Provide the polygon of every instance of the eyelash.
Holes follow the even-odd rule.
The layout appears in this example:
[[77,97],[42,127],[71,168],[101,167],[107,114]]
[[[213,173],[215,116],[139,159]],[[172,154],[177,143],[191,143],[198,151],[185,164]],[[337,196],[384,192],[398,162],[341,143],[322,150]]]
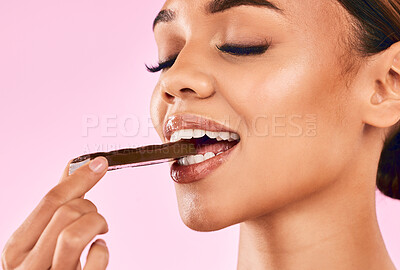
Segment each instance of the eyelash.
[[[265,44],[267,45],[249,46],[237,45],[229,44],[225,44],[221,46],[216,46],[219,51],[236,56],[241,56],[260,55],[266,52],[270,45],[270,43]],[[178,55],[174,55],[174,56],[165,61],[160,62],[155,66],[149,66],[145,65],[148,71],[153,73],[158,72],[171,67],[174,63]]]

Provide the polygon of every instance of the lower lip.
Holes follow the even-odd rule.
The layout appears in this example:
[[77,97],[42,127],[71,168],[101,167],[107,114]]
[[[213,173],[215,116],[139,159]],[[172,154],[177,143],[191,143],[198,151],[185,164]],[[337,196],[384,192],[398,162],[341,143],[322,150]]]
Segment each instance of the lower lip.
[[229,157],[238,144],[236,144],[231,148],[225,151],[220,154],[200,163],[185,166],[183,165],[179,165],[177,160],[172,164],[170,174],[171,172],[171,178],[177,183],[182,184],[195,182],[205,178],[214,171],[221,165],[228,160]]

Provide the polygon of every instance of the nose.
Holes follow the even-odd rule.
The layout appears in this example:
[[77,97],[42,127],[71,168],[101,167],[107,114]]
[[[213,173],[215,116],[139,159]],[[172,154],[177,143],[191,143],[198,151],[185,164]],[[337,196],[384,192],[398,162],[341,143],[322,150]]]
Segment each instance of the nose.
[[171,67],[161,76],[159,84],[160,90],[163,100],[170,104],[175,103],[177,99],[205,99],[214,95],[215,91],[215,80],[205,60],[199,57],[193,57],[194,54],[187,51],[182,50],[176,59],[172,67]]

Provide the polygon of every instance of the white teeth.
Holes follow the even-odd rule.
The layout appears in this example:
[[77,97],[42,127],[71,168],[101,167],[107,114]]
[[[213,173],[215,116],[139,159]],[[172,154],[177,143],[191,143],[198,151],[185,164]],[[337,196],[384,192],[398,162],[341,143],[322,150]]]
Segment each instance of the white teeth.
[[199,155],[195,155],[194,158],[195,164],[199,163],[204,161],[204,156],[201,154],[197,154]]
[[174,132],[171,137],[170,140],[170,142],[175,142],[180,140],[179,135],[179,133],[178,132]]
[[187,159],[188,165],[195,164],[195,156],[193,155],[188,156],[186,157]]
[[215,155],[219,155],[223,153],[224,152],[220,152]]
[[206,130],[206,134],[209,138],[213,139],[217,138],[217,137],[219,134],[219,132],[207,131]]
[[239,140],[239,135],[235,133],[230,133],[230,137],[234,140]]
[[[226,132],[219,132],[217,138],[216,137],[217,141],[225,140],[232,141],[233,141],[231,134],[235,134],[234,133]],[[237,135],[236,133],[235,135]]]
[[178,161],[178,164],[186,166],[189,165],[197,164],[209,159],[215,156],[215,154],[211,152],[208,152],[203,155],[200,154],[196,155],[192,155],[180,158]]
[[193,129],[185,129],[177,131],[179,132],[179,135],[181,139],[189,139],[193,138]]
[[195,138],[199,138],[203,137],[206,133],[206,132],[205,130],[195,129],[193,131],[193,137]]
[[228,132],[219,132],[218,136],[222,138],[224,140],[228,140],[229,137],[230,139],[230,133]]
[[239,135],[235,133],[227,132],[221,132],[207,131],[199,129],[183,129],[175,132],[171,135],[170,142],[176,142],[185,139],[200,138],[206,135],[210,138],[212,139],[216,139],[218,141],[226,140],[228,141],[239,140]]
[[179,165],[185,165],[183,166],[189,165],[189,163],[187,157],[183,157],[178,160]]
[[215,156],[216,155],[212,152],[206,152],[208,153],[204,154],[204,160],[210,159],[211,158]]

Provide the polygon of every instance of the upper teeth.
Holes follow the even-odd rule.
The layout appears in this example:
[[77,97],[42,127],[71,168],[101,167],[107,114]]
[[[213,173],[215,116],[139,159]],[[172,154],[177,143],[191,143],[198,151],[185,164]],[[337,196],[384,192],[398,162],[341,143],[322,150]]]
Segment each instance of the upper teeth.
[[219,132],[207,131],[199,129],[183,129],[177,131],[173,133],[170,139],[170,142],[175,142],[184,139],[200,138],[206,135],[211,139],[215,139],[219,141],[224,140],[232,141],[237,140],[239,139],[239,135],[235,133],[227,132]]

